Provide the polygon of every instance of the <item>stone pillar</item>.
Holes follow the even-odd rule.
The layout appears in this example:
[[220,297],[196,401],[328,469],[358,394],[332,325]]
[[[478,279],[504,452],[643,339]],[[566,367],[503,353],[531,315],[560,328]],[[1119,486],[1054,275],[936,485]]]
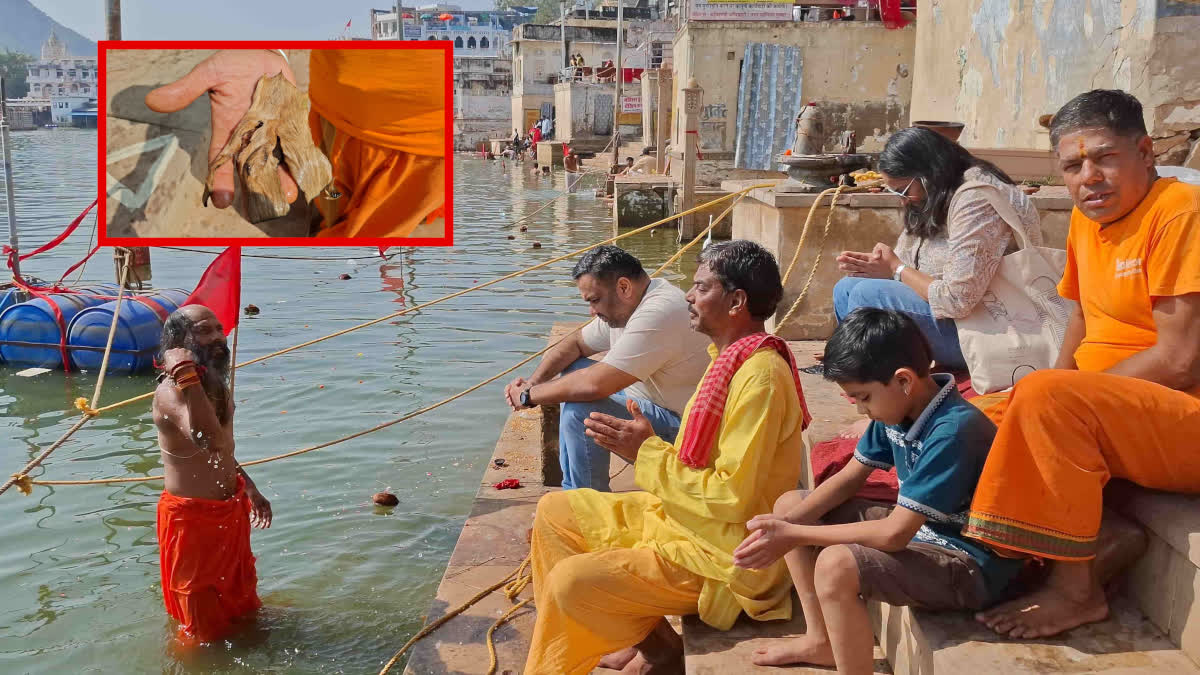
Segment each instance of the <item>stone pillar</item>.
[[640,82],[640,90],[642,102],[642,114],[643,144],[648,147],[657,145],[656,139],[655,118],[651,112],[655,109],[658,93],[658,70],[648,69],[642,75]]
[[[682,122],[684,131],[682,184],[681,189],[681,211],[686,211],[696,206],[695,194],[696,168],[699,141],[698,130],[703,89],[698,84],[695,78],[691,78],[683,91]],[[694,214],[680,218],[678,225],[680,240],[687,240],[695,237],[697,219]]]
[[666,149],[667,142],[670,135],[670,107],[672,100],[672,69],[658,69],[657,89],[655,116],[655,140],[657,148],[656,161],[656,173],[665,174],[667,158]]

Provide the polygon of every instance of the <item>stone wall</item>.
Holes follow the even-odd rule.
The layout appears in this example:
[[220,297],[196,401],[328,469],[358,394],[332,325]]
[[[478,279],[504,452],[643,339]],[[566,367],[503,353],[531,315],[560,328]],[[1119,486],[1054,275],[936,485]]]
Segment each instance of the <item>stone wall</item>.
[[454,121],[454,147],[455,151],[470,150],[477,150],[480,143],[491,138],[512,138],[512,129],[508,127],[510,121],[511,97],[506,94],[481,95],[477,94],[465,94],[455,101],[456,113]]
[[1093,88],[1118,88],[1131,92],[1141,100],[1160,164],[1200,163],[1196,148],[1200,127],[1200,3],[1189,0],[1061,0],[918,0],[917,48],[913,79],[912,118],[962,121],[966,126],[961,142],[969,147],[1048,148],[1048,134],[1036,123],[1039,116],[1053,113],[1073,96]]
[[[861,150],[878,152],[890,132],[908,126],[912,86],[915,28],[890,30],[875,22],[714,22],[692,21],[677,33],[673,46],[675,103],[679,102],[690,78],[694,76],[704,91],[699,135],[702,151],[731,154],[736,150],[738,100],[741,66],[746,44],[753,42],[799,47],[802,51],[802,100],[815,102],[825,110],[825,125],[830,133],[853,128],[857,133]],[[672,147],[682,148],[682,132],[677,114],[673,121]]]

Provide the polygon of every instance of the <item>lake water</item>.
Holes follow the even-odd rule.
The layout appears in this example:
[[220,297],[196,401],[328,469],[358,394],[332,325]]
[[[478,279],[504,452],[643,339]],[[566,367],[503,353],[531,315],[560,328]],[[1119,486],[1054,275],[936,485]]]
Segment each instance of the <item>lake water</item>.
[[[357,440],[248,470],[274,506],[274,525],[252,535],[264,608],[254,630],[181,659],[169,648],[171,631],[162,603],[154,522],[160,484],[38,487],[29,498],[12,489],[0,498],[0,673],[133,672],[249,673],[374,673],[421,625],[506,416],[500,381],[438,410]],[[315,444],[363,429],[433,403],[481,381],[543,347],[553,322],[583,320],[588,313],[568,275],[574,261],[565,261],[524,277],[242,369],[236,379],[236,455],[245,461]],[[317,261],[244,258],[242,301],[261,307],[261,315],[242,319],[238,358],[242,361],[460,290],[610,236],[610,206],[584,194],[562,198],[527,221],[525,234],[510,224],[564,189],[563,177],[543,178],[464,155],[455,159],[455,247],[406,248],[389,261],[344,258],[371,255],[372,249],[253,248],[244,253],[337,258]],[[28,251],[53,237],[95,197],[96,132],[61,129],[12,133],[21,248]],[[95,376],[56,372],[24,379],[0,365],[0,475],[10,475],[63,433],[77,416],[71,401],[91,394]],[[148,403],[130,405],[94,420],[34,473],[45,479],[85,479],[159,472],[160,462]],[[212,254],[153,249],[154,287],[192,289]],[[90,217],[64,245],[22,263],[24,273],[54,279],[89,249]],[[652,270],[676,250],[673,229],[624,241]],[[151,376],[107,378],[101,405],[152,390]],[[102,249],[87,266],[83,281],[113,281],[110,249]],[[400,505],[389,513],[375,509],[369,497],[384,488],[399,495]],[[665,276],[679,282],[695,268],[686,261]]]

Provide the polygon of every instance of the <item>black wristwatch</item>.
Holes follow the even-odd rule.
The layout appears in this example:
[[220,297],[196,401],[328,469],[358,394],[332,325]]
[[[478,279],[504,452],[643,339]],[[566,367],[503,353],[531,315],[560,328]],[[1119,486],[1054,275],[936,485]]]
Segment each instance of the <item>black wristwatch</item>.
[[531,386],[520,393],[519,400],[520,405],[524,408],[531,408],[536,406],[536,404],[532,403],[530,397]]

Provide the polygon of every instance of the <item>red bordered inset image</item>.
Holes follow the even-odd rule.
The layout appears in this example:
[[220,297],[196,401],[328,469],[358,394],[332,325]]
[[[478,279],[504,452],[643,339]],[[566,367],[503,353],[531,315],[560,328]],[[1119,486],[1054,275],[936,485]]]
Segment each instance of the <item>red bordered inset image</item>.
[[452,93],[452,45],[445,41],[348,41],[230,42],[100,41],[99,46],[99,156],[100,244],[124,246],[185,245],[302,246],[448,246],[453,244]]

